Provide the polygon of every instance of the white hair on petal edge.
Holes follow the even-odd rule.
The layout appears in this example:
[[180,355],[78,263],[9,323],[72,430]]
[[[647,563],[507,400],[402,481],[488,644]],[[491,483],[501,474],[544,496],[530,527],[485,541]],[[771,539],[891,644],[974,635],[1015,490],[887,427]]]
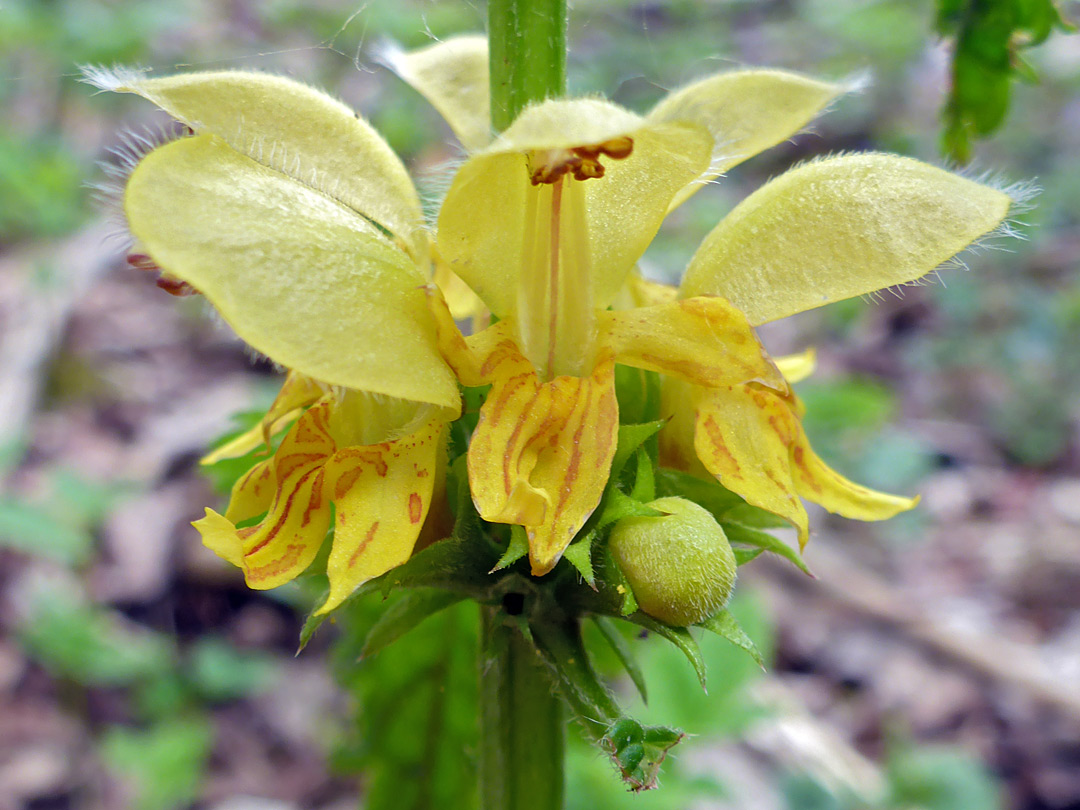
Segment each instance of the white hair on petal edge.
[[121,92],[144,79],[150,68],[141,68],[115,65],[110,68],[100,65],[83,65],[78,67],[82,75],[80,81],[96,88],[101,92]]
[[187,136],[188,132],[182,125],[175,122],[167,122],[137,130],[122,131],[118,135],[118,143],[108,149],[109,159],[97,163],[105,179],[84,183],[85,187],[91,190],[91,197],[103,207],[109,227],[105,241],[112,242],[118,240],[122,251],[126,252],[132,248],[133,241],[123,208],[123,191],[128,180],[137,165],[148,153],[165,144]]

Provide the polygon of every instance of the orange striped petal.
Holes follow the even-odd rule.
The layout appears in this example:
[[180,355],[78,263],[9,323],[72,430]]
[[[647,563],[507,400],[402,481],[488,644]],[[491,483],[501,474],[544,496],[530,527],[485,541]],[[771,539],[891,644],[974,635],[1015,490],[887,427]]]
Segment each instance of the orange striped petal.
[[269,446],[271,438],[287,426],[299,413],[301,409],[316,402],[325,392],[323,388],[311,378],[296,371],[289,371],[278,394],[268,410],[259,423],[244,433],[206,455],[199,463],[209,465],[225,459],[238,457],[247,454],[262,444]]
[[[868,521],[887,519],[916,505],[919,500],[880,493],[852,482],[828,467],[812,450],[799,418],[800,404],[793,394],[782,394],[752,384],[710,389],[693,387],[687,402],[694,415],[694,451],[704,467],[726,487],[741,496],[749,503],[777,515],[791,523],[798,531],[801,548],[808,540],[808,520],[800,496],[844,517]],[[670,458],[685,452],[686,416],[684,412],[672,421],[683,430],[661,440],[668,444],[664,454]]]
[[232,488],[228,507],[225,515],[226,519],[235,524],[258,516],[268,511],[273,502],[277,490],[274,463],[276,458],[270,457],[259,462],[235,482]]
[[436,482],[444,467],[446,418],[439,409],[425,408],[417,419],[418,425],[400,438],[374,445],[346,447],[335,453],[325,466],[327,492],[335,504],[335,532],[327,567],[330,584],[329,597],[316,613],[322,614],[333,610],[361,584],[405,562],[411,555],[431,505]]
[[257,589],[269,589],[285,583],[301,573],[315,557],[325,536],[329,523],[329,511],[323,489],[323,466],[337,448],[326,427],[332,401],[324,400],[307,411],[284,438],[273,459],[277,488],[266,518],[254,526],[237,530],[232,522],[209,509],[205,518],[193,524],[200,532],[206,545],[229,561],[241,563],[248,586]]
[[478,386],[490,383],[496,376],[507,377],[523,374],[535,374],[532,365],[520,352],[515,341],[512,325],[509,321],[502,321],[475,334],[465,337],[457,326],[450,307],[440,289],[433,285],[425,287],[429,307],[435,323],[437,343],[441,354],[464,386]]
[[796,444],[792,448],[793,469],[795,481],[801,495],[831,512],[853,519],[865,521],[884,520],[915,507],[920,502],[920,497],[909,498],[882,493],[855,483],[835,471],[814,453],[800,425]]
[[783,378],[755,336],[743,314],[725,299],[700,297],[628,310],[602,312],[599,317],[600,341],[614,351],[617,362],[666,374],[696,384],[710,387],[756,382],[781,390],[786,388]]
[[535,576],[550,571],[598,504],[607,480],[617,439],[618,415],[614,384],[614,361],[609,353],[600,359],[590,377],[561,376],[543,384],[520,354],[501,343],[490,357],[487,369],[494,381],[473,435],[468,458],[469,477],[476,508],[487,521],[524,525],[529,539],[531,566]]

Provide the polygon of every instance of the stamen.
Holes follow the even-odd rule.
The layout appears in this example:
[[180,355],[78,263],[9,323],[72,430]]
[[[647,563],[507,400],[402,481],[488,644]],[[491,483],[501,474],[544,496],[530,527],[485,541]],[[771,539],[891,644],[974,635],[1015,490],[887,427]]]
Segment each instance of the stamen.
[[622,136],[597,144],[568,148],[535,151],[530,155],[531,181],[533,185],[554,184],[570,173],[579,181],[604,177],[605,170],[600,160],[601,155],[617,160],[628,158],[633,150],[633,138],[629,136]]
[[186,282],[176,278],[162,275],[164,276],[157,279],[156,284],[159,288],[174,296],[183,297],[199,294],[198,290]]
[[126,258],[128,264],[134,268],[146,272],[153,272],[161,274],[155,283],[159,288],[172,295],[182,297],[199,294],[198,290],[183,280],[169,275],[162,270],[149,255],[144,253],[135,252],[129,254]]

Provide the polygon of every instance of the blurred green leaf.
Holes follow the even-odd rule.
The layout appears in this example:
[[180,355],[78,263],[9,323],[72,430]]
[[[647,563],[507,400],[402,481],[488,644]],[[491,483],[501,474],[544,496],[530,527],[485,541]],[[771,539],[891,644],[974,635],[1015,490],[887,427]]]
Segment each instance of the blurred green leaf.
[[361,767],[366,775],[367,790],[364,806],[370,810],[474,810],[476,790],[475,762],[477,726],[476,638],[477,610],[473,604],[459,604],[432,615],[413,629],[406,638],[357,664],[369,626],[389,606],[373,597],[350,605],[348,620],[341,623],[345,633],[333,653],[337,677],[359,703],[354,729],[349,731],[348,742],[334,757],[339,767],[352,772]]
[[1033,80],[1035,72],[1023,60],[1019,51],[1042,43],[1055,29],[1063,31],[1075,30],[1064,19],[1052,0],[938,0],[937,32],[955,39],[952,69],[952,86],[943,113],[944,122],[943,149],[952,158],[964,163],[970,160],[973,139],[991,134],[1000,126],[1008,111],[1011,84],[1014,78]]
[[240,650],[225,639],[212,637],[203,637],[196,642],[190,653],[188,669],[192,684],[205,699],[213,701],[226,701],[258,693],[268,688],[277,676],[277,668],[273,660],[264,653]]
[[924,810],[999,810],[1004,806],[1000,788],[981,762],[966,752],[956,748],[934,746],[923,747],[902,743],[892,745],[887,762],[890,792],[890,806],[899,808],[918,807]]
[[91,606],[68,586],[59,584],[41,584],[33,595],[29,612],[18,631],[29,654],[53,672],[85,685],[117,686],[134,684],[157,677],[171,670],[175,665],[173,648],[167,639],[127,623],[116,613]]
[[102,754],[109,766],[134,785],[136,796],[134,807],[138,810],[169,810],[189,806],[197,796],[213,741],[212,729],[204,719],[168,720],[143,731],[115,727],[108,731],[102,741]]

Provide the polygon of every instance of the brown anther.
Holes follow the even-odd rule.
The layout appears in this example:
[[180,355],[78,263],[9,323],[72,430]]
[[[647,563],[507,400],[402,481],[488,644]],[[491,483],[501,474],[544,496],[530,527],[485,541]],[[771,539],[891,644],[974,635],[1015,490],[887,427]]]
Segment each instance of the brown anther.
[[629,157],[633,150],[634,144],[633,138],[629,136],[622,136],[605,142],[596,147],[599,152],[613,159],[620,160]]
[[149,255],[140,253],[130,253],[126,259],[128,264],[134,268],[140,270],[153,272],[160,271],[160,268],[157,266]]
[[156,280],[156,285],[166,292],[174,296],[183,297],[198,294],[198,290],[186,282],[173,277],[163,276]]
[[572,173],[575,179],[580,181],[604,177],[605,171],[599,157],[605,156],[618,160],[627,158],[633,151],[633,138],[629,136],[621,136],[601,143],[565,149],[548,150],[531,154],[532,169],[530,178],[533,185],[552,184],[558,181],[568,173]]
[[578,166],[574,167],[574,178],[580,181],[596,178],[603,177],[605,171],[604,167],[599,161],[593,160],[583,160]]

